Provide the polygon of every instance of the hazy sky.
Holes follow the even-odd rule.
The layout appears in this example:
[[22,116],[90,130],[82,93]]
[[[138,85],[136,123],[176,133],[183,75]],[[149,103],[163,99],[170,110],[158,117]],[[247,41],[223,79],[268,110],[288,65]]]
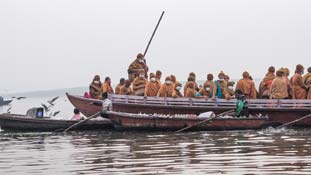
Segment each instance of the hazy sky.
[[175,74],[180,81],[186,79],[189,72],[193,71],[197,73],[198,79],[205,79],[207,72],[217,74],[222,69],[233,78],[239,78],[244,70],[248,70],[254,78],[261,78],[265,73],[268,66],[273,64],[277,67],[288,66],[292,71],[298,62],[306,67],[311,66],[310,62],[311,52],[311,1],[305,0],[260,0],[256,1],[242,0],[188,1],[178,0],[158,0],[154,1],[142,0],[50,0],[0,0],[0,94],[6,89],[10,91],[28,91],[81,86],[88,86],[95,74],[100,74],[102,78],[109,75],[115,84],[122,77],[127,77],[127,68],[138,52],[143,52],[162,10],[166,12],[146,58],[151,71],[161,69],[164,75]]

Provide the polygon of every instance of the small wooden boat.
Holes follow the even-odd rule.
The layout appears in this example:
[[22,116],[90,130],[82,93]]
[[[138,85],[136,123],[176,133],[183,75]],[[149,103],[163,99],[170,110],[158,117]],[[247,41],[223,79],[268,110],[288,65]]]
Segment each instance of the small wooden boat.
[[[130,96],[111,94],[109,98],[111,99],[113,106],[113,110],[128,113],[135,113],[139,112],[149,114],[159,113],[164,114],[196,114],[198,115],[207,111],[213,111],[216,115],[235,108],[236,102],[235,98],[231,100],[219,99],[207,99],[185,98],[174,98],[152,97]],[[306,115],[311,113],[311,100],[297,100],[257,99],[248,100],[249,104],[249,111],[251,115],[261,114],[265,116],[269,116],[269,122],[279,125],[298,119]],[[80,96],[71,95],[67,93],[68,100],[85,115],[89,117],[102,109],[102,102],[101,100],[85,98]],[[311,117],[295,123],[293,126],[300,127],[311,127]]]
[[[118,112],[114,112],[110,111],[106,117],[111,120],[114,125],[116,129],[129,130],[143,130],[150,131],[155,130],[166,131],[164,130],[176,131],[183,128],[194,125],[208,118],[201,117],[194,115],[184,115],[180,114],[176,115],[142,114],[137,114]],[[222,117],[220,116],[200,125],[197,125],[191,128],[191,130],[239,130],[258,129],[269,126],[268,117],[263,116],[257,117],[239,118],[230,116],[226,116]]]
[[[0,114],[0,125],[1,129],[6,131],[8,130],[13,131],[17,130],[18,131],[54,131],[67,128],[75,123],[79,122],[78,121],[72,120],[59,120],[47,118],[36,118],[25,115],[9,114]],[[90,120],[82,124],[75,128],[72,129],[74,130],[92,130],[105,129],[112,128],[113,126],[110,120],[105,119],[103,120]]]

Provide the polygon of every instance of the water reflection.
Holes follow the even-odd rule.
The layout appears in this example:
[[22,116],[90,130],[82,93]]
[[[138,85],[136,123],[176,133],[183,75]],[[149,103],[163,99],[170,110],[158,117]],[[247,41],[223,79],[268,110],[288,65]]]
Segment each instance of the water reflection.
[[187,174],[191,173],[202,174],[286,174],[310,174],[311,170],[311,152],[310,148],[311,142],[309,138],[311,130],[264,130],[262,131],[218,132],[192,132],[175,134],[173,133],[115,132],[73,132],[66,134],[58,134],[46,133],[42,134],[30,133],[0,133],[0,170],[1,174],[75,174],[87,174],[91,173],[100,174]]

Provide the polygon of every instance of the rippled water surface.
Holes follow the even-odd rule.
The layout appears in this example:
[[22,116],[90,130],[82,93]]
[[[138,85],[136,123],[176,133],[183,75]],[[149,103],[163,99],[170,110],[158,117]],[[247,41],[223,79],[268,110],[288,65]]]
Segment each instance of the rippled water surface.
[[311,142],[310,138],[311,130],[280,130],[268,129],[270,130],[250,131],[202,132],[188,132],[176,134],[171,132],[158,132],[154,133],[148,132],[114,132],[110,131],[92,132],[72,132],[65,134],[43,133],[14,133],[0,132],[0,174],[187,174],[191,173],[200,174],[311,174]]

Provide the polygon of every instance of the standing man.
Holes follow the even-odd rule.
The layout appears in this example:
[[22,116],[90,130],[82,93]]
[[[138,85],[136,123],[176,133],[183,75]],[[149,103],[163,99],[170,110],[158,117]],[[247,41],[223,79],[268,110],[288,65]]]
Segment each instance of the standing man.
[[146,65],[146,61],[143,54],[139,53],[134,61],[129,65],[128,70],[128,79],[132,82],[137,74],[142,71],[144,71],[145,78],[148,78],[148,74],[147,76],[148,70],[148,66]]
[[105,80],[105,81],[102,85],[102,93],[108,92],[106,93],[110,94],[114,93],[113,89],[111,85],[111,81],[110,77],[106,77]]
[[242,76],[244,77],[238,81],[236,88],[236,90],[238,90],[242,91],[242,92],[246,99],[255,99],[256,97],[255,85],[253,81],[248,77],[250,77],[249,73],[245,71],[246,72],[243,72]]
[[119,83],[116,87],[115,90],[115,94],[120,94],[121,91],[121,87],[124,86],[125,83],[125,79],[123,78],[121,78]]

